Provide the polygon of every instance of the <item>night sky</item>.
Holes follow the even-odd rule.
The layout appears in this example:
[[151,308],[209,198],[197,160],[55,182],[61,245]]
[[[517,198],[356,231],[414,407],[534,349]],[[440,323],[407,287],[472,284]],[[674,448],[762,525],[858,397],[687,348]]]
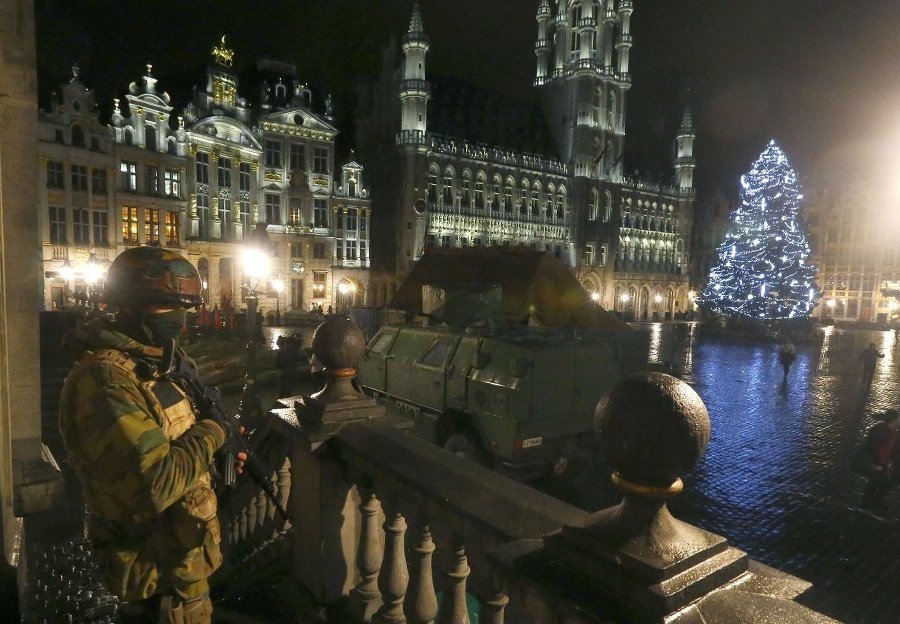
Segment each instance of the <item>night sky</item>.
[[[817,185],[838,186],[848,177],[871,171],[895,178],[900,166],[900,1],[888,0],[635,0],[631,65],[633,84],[629,97],[627,172],[638,170],[647,177],[671,177],[671,144],[685,104],[692,105],[697,131],[698,184],[702,194],[717,188],[736,198],[739,178],[772,137],[781,143],[801,177]],[[201,82],[212,45],[225,33],[240,70],[264,56],[296,63],[302,81],[335,95],[339,125],[350,140],[355,81],[379,70],[381,51],[392,36],[402,36],[408,24],[413,0],[221,0],[162,0],[146,3],[93,0],[36,0],[41,98],[46,103],[49,91],[70,76],[69,66],[78,62],[84,83],[96,90],[105,112],[150,61],[163,89],[169,91],[177,107],[185,104],[189,86]],[[529,97],[535,75],[536,0],[421,0],[423,23],[431,41],[428,70],[507,92],[516,97]],[[250,98],[256,85],[243,85],[242,93]]]

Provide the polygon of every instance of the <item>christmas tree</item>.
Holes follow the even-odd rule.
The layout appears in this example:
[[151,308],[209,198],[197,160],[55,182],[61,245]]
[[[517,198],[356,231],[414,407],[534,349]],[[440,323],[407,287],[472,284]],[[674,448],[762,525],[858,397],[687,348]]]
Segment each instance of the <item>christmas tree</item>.
[[718,265],[711,271],[710,280],[697,301],[706,310],[728,316],[741,316],[762,320],[769,320],[808,317],[812,310],[817,292],[813,282],[817,268],[807,262],[810,252],[806,233],[799,216],[799,204],[803,197],[796,175],[783,151],[773,139],[753,164],[751,170],[741,178],[741,205],[732,215],[732,225],[717,251]]

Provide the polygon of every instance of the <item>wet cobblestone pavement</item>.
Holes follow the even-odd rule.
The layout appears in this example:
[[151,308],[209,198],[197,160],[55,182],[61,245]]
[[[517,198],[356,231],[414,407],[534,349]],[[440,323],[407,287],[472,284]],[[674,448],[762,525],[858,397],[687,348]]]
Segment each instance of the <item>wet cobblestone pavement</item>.
[[[857,509],[864,480],[849,470],[849,458],[865,430],[875,422],[871,415],[900,405],[900,348],[893,333],[825,328],[819,344],[800,345],[786,385],[778,361],[778,345],[740,344],[697,338],[696,326],[651,325],[651,357],[671,361],[706,403],[712,423],[711,443],[696,469],[685,478],[685,493],[671,501],[670,508],[677,517],[724,536],[755,559],[814,583],[800,602],[831,617],[854,624],[892,624],[900,622],[900,487],[889,495],[887,520],[878,521]],[[608,483],[608,468],[596,460],[579,476],[568,496],[585,509],[596,510],[619,500]],[[871,389],[863,387],[858,354],[872,341],[883,353]]]
[[[712,436],[706,453],[694,471],[685,478],[685,493],[671,501],[670,508],[677,517],[722,535],[753,558],[815,584],[799,601],[833,618],[853,624],[894,624],[900,622],[900,487],[888,497],[889,514],[885,521],[877,521],[856,508],[865,481],[849,470],[849,458],[863,432],[874,422],[872,415],[891,407],[900,407],[900,348],[893,333],[825,328],[818,343],[797,346],[797,358],[784,385],[777,357],[778,345],[740,344],[697,337],[696,325],[651,324],[651,360],[669,360],[705,401],[712,421]],[[50,554],[37,553],[34,560],[63,571],[32,569],[31,574],[51,578],[70,569],[85,582],[71,584],[66,592],[73,616],[48,616],[51,596],[35,596],[26,609],[25,622],[116,622],[115,609],[100,590],[88,582],[91,565],[76,532],[67,536],[64,530],[77,524],[77,513],[71,510],[69,521],[51,526],[47,543],[30,545]],[[616,503],[618,496],[609,484],[609,468],[596,456],[587,456],[585,468],[565,488],[553,487],[552,492],[591,511]],[[883,353],[870,390],[861,385],[861,368],[856,356],[872,341]],[[274,388],[261,392],[264,406],[274,398]],[[78,602],[100,609],[89,618]]]

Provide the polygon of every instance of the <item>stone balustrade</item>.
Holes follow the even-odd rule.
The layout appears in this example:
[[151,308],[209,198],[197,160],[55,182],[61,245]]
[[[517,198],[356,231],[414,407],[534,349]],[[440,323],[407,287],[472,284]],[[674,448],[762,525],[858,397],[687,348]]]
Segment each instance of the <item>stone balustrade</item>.
[[675,519],[665,503],[682,489],[681,477],[696,464],[709,439],[710,422],[702,401],[687,384],[658,372],[630,376],[598,405],[595,427],[604,453],[615,468],[612,478],[624,495],[620,505],[590,514],[467,461],[411,435],[406,417],[394,415],[353,388],[354,367],[365,347],[360,329],[349,321],[331,318],[317,329],[312,347],[329,372],[328,386],[317,394],[282,400],[286,407],[272,412],[252,436],[292,521],[284,520],[247,479],[226,502],[226,553],[231,565],[241,563],[240,574],[275,561],[288,564],[295,580],[322,605],[337,606],[343,622],[464,624],[475,608],[482,623],[666,622],[672,624],[759,622],[823,623],[833,621],[792,601],[810,584],[754,562],[719,536]]

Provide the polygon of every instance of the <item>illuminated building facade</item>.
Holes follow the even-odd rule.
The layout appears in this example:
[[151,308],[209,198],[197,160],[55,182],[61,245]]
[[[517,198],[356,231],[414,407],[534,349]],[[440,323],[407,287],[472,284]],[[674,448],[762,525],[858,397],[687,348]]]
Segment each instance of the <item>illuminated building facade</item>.
[[392,279],[401,279],[429,247],[523,245],[552,254],[568,265],[601,305],[638,319],[663,318],[687,311],[689,287],[687,273],[694,198],[693,122],[686,110],[676,141],[673,184],[664,184],[625,176],[621,167],[625,140],[625,99],[632,82],[629,66],[633,4],[630,0],[539,2],[535,93],[540,104],[512,102],[498,94],[427,74],[426,56],[431,46],[417,4],[399,50],[387,49],[381,79],[361,90],[356,139],[370,169],[377,216],[384,218],[376,228],[378,264],[390,268],[374,280],[373,302],[384,304],[392,294]]
[[816,282],[821,294],[812,315],[826,322],[847,323],[875,323],[882,324],[895,320],[899,311],[897,298],[891,294],[881,294],[887,284],[900,282],[900,235],[898,235],[896,203],[890,201],[879,187],[858,180],[849,182],[838,190],[825,193],[807,192],[804,213],[809,223],[812,260],[819,270]]
[[311,91],[297,81],[293,65],[262,59],[256,69],[272,81],[262,83],[260,110],[252,110],[246,99],[238,95],[238,79],[233,67],[233,52],[223,43],[214,47],[204,88],[196,88],[182,115],[174,119],[169,94],[159,91],[150,65],[139,83],[131,83],[124,106],[116,99],[109,126],[99,122],[93,95],[79,80],[77,69],[50,111],[39,112],[41,175],[39,190],[45,285],[44,305],[49,310],[71,305],[77,295],[99,288],[105,270],[120,250],[134,245],[155,244],[179,250],[197,266],[203,280],[204,298],[212,306],[239,302],[244,278],[240,261],[244,237],[263,222],[272,247],[271,271],[264,283],[256,284],[265,310],[309,310],[312,306],[337,307],[365,304],[368,292],[370,200],[362,166],[354,159],[335,169],[335,130],[328,98],[324,115],[313,111]]

